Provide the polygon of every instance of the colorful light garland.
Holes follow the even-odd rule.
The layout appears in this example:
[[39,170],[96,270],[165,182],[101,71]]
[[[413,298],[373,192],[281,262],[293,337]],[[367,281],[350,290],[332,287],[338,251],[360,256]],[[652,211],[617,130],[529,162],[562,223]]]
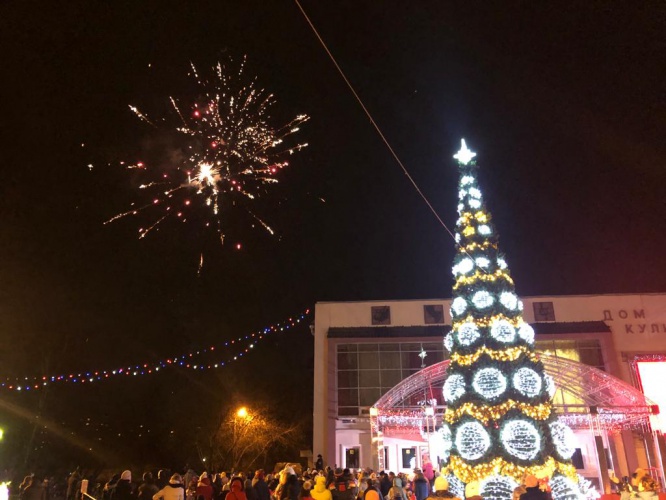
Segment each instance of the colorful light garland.
[[[104,380],[117,376],[135,376],[153,374],[165,368],[174,367],[196,370],[209,370],[223,367],[249,353],[257,343],[273,333],[277,333],[289,330],[302,322],[310,313],[310,309],[306,309],[304,312],[285,321],[265,328],[258,332],[245,335],[218,345],[170,358],[159,360],[155,362],[127,366],[109,370],[92,370],[64,375],[59,375],[6,378],[0,385],[0,389],[23,391],[35,390],[54,383],[90,383]],[[225,359],[216,363],[193,363],[192,358],[228,347],[232,347],[244,341],[250,341],[250,344]]]

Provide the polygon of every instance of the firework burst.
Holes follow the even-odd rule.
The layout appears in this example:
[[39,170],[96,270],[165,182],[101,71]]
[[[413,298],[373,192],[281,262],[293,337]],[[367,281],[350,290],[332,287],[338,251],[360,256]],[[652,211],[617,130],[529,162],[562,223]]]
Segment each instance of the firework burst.
[[225,239],[230,212],[234,209],[241,209],[271,235],[275,231],[253,210],[253,202],[277,183],[280,171],[288,165],[287,158],[308,145],[297,142],[290,146],[291,138],[310,117],[300,114],[284,125],[274,126],[268,112],[275,100],[273,95],[257,87],[256,78],[244,83],[245,58],[238,71],[230,72],[220,62],[216,65],[210,79],[203,78],[192,63],[190,74],[197,83],[199,98],[186,101],[169,97],[169,115],[154,120],[134,106],[129,107],[139,119],[155,128],[158,134],[174,137],[169,146],[168,160],[123,163],[124,168],[138,171],[145,180],[139,187],[146,192],[148,200],[110,218],[105,224],[130,216],[146,214],[148,223],[139,229],[139,237],[143,238],[170,219],[198,223],[217,232],[222,243]]

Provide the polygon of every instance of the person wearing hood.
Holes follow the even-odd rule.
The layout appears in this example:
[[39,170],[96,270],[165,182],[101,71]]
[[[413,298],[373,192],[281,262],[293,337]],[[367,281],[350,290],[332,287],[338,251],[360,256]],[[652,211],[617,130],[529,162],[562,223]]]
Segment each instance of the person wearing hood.
[[131,470],[126,470],[122,472],[119,480],[118,480],[114,489],[111,496],[111,500],[135,500],[136,498],[134,494],[132,485],[131,480]]
[[434,495],[429,495],[428,500],[452,499],[461,500],[449,491],[449,485],[447,479],[442,475],[440,475],[435,478],[434,483]]
[[237,476],[232,478],[229,484],[229,490],[224,500],[247,500],[244,490],[243,478]]
[[202,496],[204,500],[213,500],[214,491],[207,473],[203,472],[200,477],[197,485],[195,493],[195,497],[197,500]]
[[323,476],[317,476],[315,480],[315,484],[313,488],[310,493],[314,500],[333,500],[331,491],[326,487],[326,478]]
[[173,474],[167,484],[153,496],[152,500],[185,500],[185,491],[180,474]]
[[[285,472],[286,480],[283,486],[280,490],[279,500],[298,500],[300,494],[301,486],[295,473]],[[294,470],[290,468],[292,471]]]
[[483,500],[482,495],[481,497],[480,491],[481,487],[479,481],[472,481],[466,485],[465,490],[465,494],[466,500]]
[[389,491],[388,498],[390,500],[409,500],[405,491],[403,488],[402,479],[397,476],[393,481],[393,485]]

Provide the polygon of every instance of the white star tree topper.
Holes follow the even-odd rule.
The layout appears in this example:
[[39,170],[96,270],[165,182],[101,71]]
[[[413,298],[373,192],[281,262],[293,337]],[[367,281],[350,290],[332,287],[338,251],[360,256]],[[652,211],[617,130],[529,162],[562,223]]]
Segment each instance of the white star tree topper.
[[461,163],[467,165],[477,154],[468,149],[465,140],[461,138],[461,148],[453,157]]

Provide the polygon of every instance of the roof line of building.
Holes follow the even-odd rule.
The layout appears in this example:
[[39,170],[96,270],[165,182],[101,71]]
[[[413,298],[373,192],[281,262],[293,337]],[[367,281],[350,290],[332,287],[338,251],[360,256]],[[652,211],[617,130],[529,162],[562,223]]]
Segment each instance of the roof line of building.
[[[626,296],[662,296],[666,297],[666,292],[650,292],[622,293],[619,292],[615,293],[585,294],[551,295],[533,295],[529,296],[519,295],[522,300],[530,299],[561,298],[571,298],[613,296],[617,297]],[[372,299],[364,300],[342,301],[318,301],[314,304],[343,304],[366,303],[389,303],[398,302],[402,303],[407,302],[430,302],[449,301],[453,299],[449,298],[433,298],[411,299]]]

